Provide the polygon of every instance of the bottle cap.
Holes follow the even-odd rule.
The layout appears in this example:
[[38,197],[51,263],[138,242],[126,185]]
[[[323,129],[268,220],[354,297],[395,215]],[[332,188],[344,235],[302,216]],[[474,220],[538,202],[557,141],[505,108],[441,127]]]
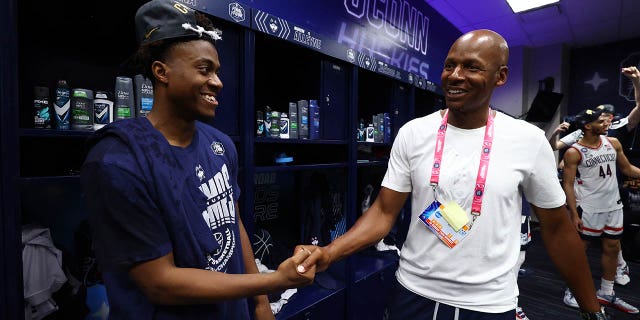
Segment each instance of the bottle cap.
[[96,91],[95,94],[95,98],[98,99],[109,99],[109,95],[108,92],[104,91]]
[[49,96],[49,88],[47,87],[38,86],[34,87],[34,93],[35,97],[39,99],[44,98],[48,98]]

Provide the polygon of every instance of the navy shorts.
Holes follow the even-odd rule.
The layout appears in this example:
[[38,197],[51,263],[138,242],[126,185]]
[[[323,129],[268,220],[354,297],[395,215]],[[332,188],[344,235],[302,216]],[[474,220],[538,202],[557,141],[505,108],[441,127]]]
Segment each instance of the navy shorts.
[[426,320],[513,320],[515,317],[515,310],[502,313],[486,313],[457,308],[449,305],[444,304],[425,298],[414,293],[404,287],[396,280],[392,293],[390,297],[384,319],[389,320],[423,319]]

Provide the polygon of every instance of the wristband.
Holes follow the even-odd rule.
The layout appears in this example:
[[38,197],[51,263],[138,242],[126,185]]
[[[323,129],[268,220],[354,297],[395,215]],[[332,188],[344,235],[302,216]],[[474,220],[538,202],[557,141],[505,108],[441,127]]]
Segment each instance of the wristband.
[[581,319],[586,320],[608,320],[609,318],[606,314],[603,307],[600,308],[602,309],[598,312],[587,312],[581,311],[580,313]]

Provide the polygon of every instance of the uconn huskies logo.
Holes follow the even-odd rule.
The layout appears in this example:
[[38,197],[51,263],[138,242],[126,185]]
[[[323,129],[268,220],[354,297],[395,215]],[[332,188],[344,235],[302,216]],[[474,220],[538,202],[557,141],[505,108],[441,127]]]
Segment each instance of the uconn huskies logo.
[[215,155],[223,155],[225,151],[224,146],[221,142],[215,142],[211,144],[211,148]]
[[230,4],[229,5],[229,15],[234,21],[239,22],[244,21],[246,18],[245,10],[239,3],[235,2]]

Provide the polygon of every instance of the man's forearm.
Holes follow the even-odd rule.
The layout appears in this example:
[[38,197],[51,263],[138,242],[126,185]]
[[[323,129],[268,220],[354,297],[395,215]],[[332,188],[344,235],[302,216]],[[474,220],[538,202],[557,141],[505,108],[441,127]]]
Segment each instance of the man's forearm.
[[546,248],[550,258],[573,292],[582,310],[592,312],[598,312],[600,305],[596,298],[594,285],[584,248],[584,244],[580,238],[564,212],[564,208],[557,208],[549,212],[555,216],[551,219],[541,219],[541,234]]

